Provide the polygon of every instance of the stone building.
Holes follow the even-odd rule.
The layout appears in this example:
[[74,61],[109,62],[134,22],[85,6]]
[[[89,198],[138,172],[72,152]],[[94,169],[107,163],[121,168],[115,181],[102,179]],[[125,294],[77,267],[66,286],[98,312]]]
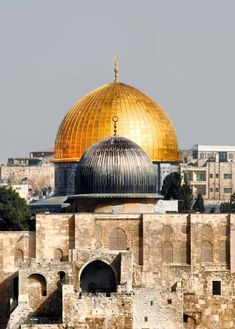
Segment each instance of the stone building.
[[18,163],[13,165],[0,165],[0,182],[4,185],[18,185],[27,184],[29,186],[29,190],[28,199],[32,198],[32,195],[37,194],[44,188],[50,186],[54,190],[54,165],[51,163],[44,163],[40,165],[22,165]]
[[[120,93],[126,95],[127,99],[125,106],[131,112],[129,116],[134,113],[132,102],[139,105],[139,111],[146,113],[141,120],[136,109],[136,119],[142,134],[147,136],[151,125],[147,118],[142,125],[142,120],[149,116],[147,100],[144,106],[138,93],[128,86],[119,83],[116,78],[112,87],[108,87],[105,100],[102,91],[93,93],[94,98],[88,97],[90,106],[94,108],[93,100],[96,105],[97,111],[105,106],[110,116],[93,117],[93,121],[84,121],[84,140],[74,142],[76,148],[72,148],[72,140],[66,139],[61,127],[57,136],[56,145],[65,154],[57,154],[61,161],[56,162],[57,178],[57,192],[67,191],[67,179],[71,179],[73,193],[67,196],[66,202],[70,204],[70,213],[53,214],[45,213],[36,215],[36,232],[0,232],[0,319],[1,327],[11,329],[21,328],[132,329],[178,329],[186,328],[194,329],[235,328],[235,216],[223,214],[160,214],[155,212],[155,205],[162,197],[155,192],[159,181],[160,165],[156,167],[156,159],[160,163],[161,158],[152,158],[152,154],[168,154],[167,147],[173,145],[173,149],[169,149],[168,165],[179,162],[179,154],[176,145],[175,132],[169,133],[169,122],[162,110],[155,109],[159,115],[160,124],[153,120],[156,130],[159,126],[161,134],[155,145],[151,137],[146,139],[146,150],[129,136],[120,135],[119,124],[112,131],[104,130],[109,136],[99,136],[92,133],[90,146],[86,144],[87,126],[100,130],[103,119],[108,126],[113,127],[112,117],[119,115],[110,104],[118,104]],[[75,158],[73,152],[84,144],[86,149]],[[128,121],[128,130],[134,131],[133,136],[138,140],[138,135]],[[78,113],[74,116],[70,114],[70,120],[80,121]],[[163,129],[166,123],[166,135]],[[70,138],[77,138],[73,133]],[[82,104],[86,104],[86,97]]]
[[235,147],[231,146],[217,146],[195,145],[192,150],[191,156],[184,157],[185,162],[180,165],[181,174],[188,180],[193,190],[195,196],[200,192],[203,196],[205,201],[212,204],[224,202],[229,200],[231,194],[235,192]]

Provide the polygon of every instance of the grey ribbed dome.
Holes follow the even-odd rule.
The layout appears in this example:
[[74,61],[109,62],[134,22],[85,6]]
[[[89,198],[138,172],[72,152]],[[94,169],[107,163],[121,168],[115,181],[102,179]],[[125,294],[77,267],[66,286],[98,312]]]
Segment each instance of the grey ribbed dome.
[[123,137],[113,136],[104,139],[90,147],[83,155],[79,163],[76,175],[76,194],[103,194],[112,193],[145,194],[156,193],[157,180],[155,168],[147,155],[142,148],[135,143]]

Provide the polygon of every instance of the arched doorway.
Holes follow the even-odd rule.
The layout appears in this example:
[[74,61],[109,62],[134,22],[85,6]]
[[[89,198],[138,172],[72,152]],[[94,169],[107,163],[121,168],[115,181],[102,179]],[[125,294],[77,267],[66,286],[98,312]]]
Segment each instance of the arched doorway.
[[109,265],[102,261],[98,260],[97,260],[88,264],[83,270],[81,274],[80,281],[80,285],[82,292],[93,293],[99,292],[102,293],[107,293],[116,292],[116,278],[113,269]]

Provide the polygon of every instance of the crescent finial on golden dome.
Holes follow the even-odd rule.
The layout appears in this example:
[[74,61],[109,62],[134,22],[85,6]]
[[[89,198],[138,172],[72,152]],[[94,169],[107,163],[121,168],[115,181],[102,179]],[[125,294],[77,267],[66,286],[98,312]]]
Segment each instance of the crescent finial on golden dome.
[[119,56],[115,55],[117,56],[114,56],[114,65],[115,63],[114,69],[114,73],[115,77],[114,82],[119,82],[118,78],[119,72]]
[[114,116],[113,115],[112,120],[114,124],[114,136],[117,136],[117,124],[116,124],[118,121],[118,116]]

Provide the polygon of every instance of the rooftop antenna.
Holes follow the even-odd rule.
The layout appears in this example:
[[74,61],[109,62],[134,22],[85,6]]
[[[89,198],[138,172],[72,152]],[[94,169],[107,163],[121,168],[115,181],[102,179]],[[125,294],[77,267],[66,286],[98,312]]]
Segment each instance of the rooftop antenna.
[[114,78],[115,76],[114,82],[119,82],[118,78],[119,72],[119,56],[115,55],[117,56],[114,56]]
[[118,116],[114,116],[113,115],[112,120],[114,124],[114,136],[117,136],[117,127],[116,123],[117,123],[119,119]]

